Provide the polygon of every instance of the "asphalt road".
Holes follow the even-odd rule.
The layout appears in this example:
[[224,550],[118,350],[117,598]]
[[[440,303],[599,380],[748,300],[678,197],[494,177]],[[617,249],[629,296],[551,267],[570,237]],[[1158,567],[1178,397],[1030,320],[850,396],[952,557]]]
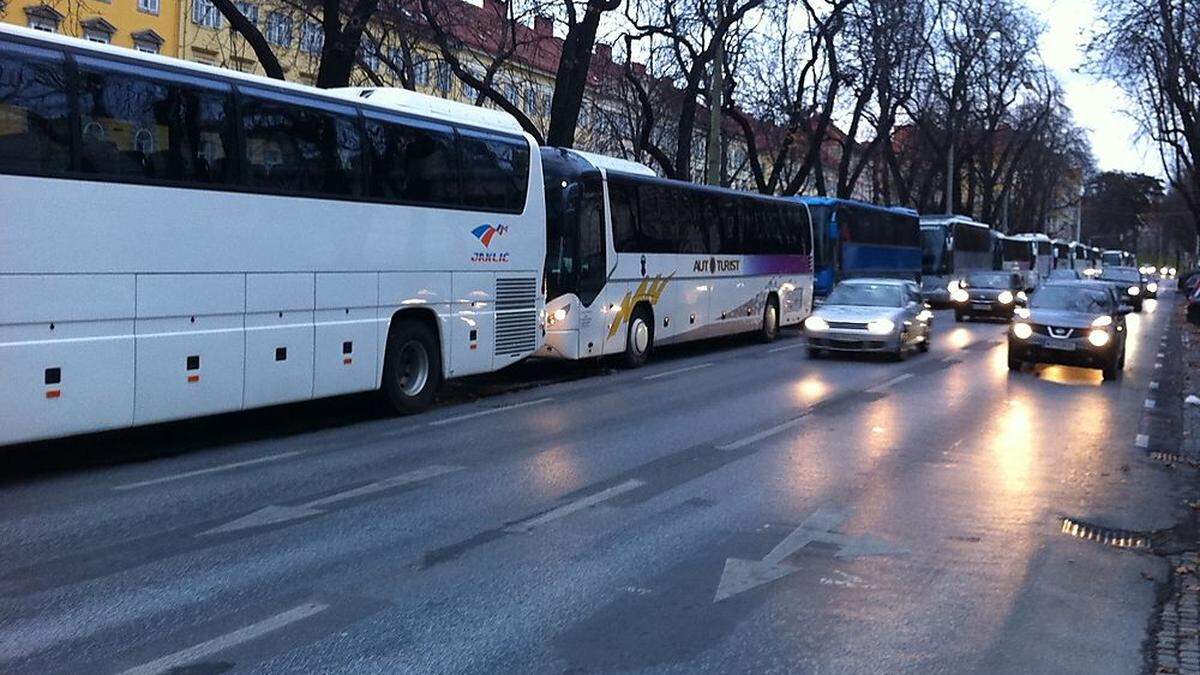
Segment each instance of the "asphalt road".
[[1171,301],[1169,296],[1130,318],[1129,359],[1123,381],[1102,384],[1099,372],[1052,366],[1010,376],[1002,324],[960,323],[939,311],[933,350],[900,363],[845,358],[811,361],[794,332],[767,346],[732,339],[661,352],[646,368],[625,372],[591,364],[531,364],[451,390],[445,402],[424,415],[389,419],[363,396],[5,450],[0,498],[0,672],[584,672],[599,671],[748,672],[1135,672],[1143,667],[1142,645],[1164,565],[1162,559],[1064,535],[1060,518],[1069,517],[1135,531],[1170,527],[1182,517],[1180,477],[1146,460],[1133,438],[1155,380],[1158,347]]

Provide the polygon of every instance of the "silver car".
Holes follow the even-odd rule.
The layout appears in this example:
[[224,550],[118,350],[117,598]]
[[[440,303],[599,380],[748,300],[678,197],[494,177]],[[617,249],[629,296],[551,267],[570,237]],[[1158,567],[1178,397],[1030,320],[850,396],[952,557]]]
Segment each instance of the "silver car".
[[804,324],[810,358],[817,358],[829,351],[875,352],[888,354],[900,361],[909,350],[928,351],[931,335],[932,313],[922,301],[920,288],[915,282],[893,279],[855,279],[840,282]]

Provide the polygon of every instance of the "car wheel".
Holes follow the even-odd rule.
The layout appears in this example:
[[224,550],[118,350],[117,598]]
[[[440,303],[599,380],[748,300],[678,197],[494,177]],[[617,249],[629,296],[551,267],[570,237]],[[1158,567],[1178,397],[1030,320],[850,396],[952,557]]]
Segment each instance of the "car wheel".
[[762,323],[759,333],[759,341],[765,343],[773,342],[777,338],[779,331],[779,321],[778,308],[774,300],[769,298],[764,309]]
[[386,347],[383,381],[383,389],[392,408],[397,412],[407,414],[423,410],[431,405],[442,380],[440,348],[436,337],[427,325],[419,321],[401,320],[390,331]]
[[1019,357],[1010,349],[1008,353],[1007,360],[1008,369],[1011,371],[1019,371],[1022,369],[1023,363]]
[[955,314],[955,321],[958,322],[963,322],[964,320],[964,314],[956,311]]
[[807,351],[809,359],[813,359],[814,360],[819,359],[823,356],[823,352],[819,349],[814,347],[809,347]]
[[1102,369],[1103,381],[1116,381],[1120,376],[1121,372],[1119,356],[1114,355],[1110,363]]
[[919,344],[918,348],[920,352],[925,353],[929,351],[930,347],[931,335],[927,330],[923,340]]
[[626,368],[638,368],[645,364],[653,348],[653,320],[649,311],[644,305],[636,308],[628,323],[626,346],[622,360]]

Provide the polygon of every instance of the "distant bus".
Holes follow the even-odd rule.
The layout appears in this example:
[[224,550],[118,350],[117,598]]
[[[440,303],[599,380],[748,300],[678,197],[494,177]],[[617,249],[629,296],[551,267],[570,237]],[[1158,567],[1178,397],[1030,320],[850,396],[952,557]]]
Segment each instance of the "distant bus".
[[918,280],[923,269],[919,217],[916,211],[900,207],[885,207],[858,201],[825,197],[799,197],[799,201],[808,205],[813,221],[815,269],[814,274],[814,291],[819,296],[827,295],[839,280],[855,277],[889,277]]
[[1053,266],[1053,253],[1051,240],[1047,235],[1039,233],[1009,235],[1004,237],[1002,243],[1002,269],[1018,270],[1025,276],[1027,288],[1032,289],[1047,277]]
[[920,216],[922,243],[922,294],[929,302],[950,303],[950,285],[958,283],[968,272],[994,269],[995,263],[994,249],[991,227],[965,216],[953,215]]
[[1074,253],[1073,246],[1070,242],[1059,239],[1052,239],[1053,269],[1074,269]]
[[570,359],[617,355],[631,368],[643,364],[656,346],[755,330],[766,340],[774,339],[780,326],[799,324],[812,308],[812,228],[807,206],[797,201],[658,178],[648,168],[632,162],[572,150],[542,148],[547,203],[546,236],[547,335],[540,355]]
[[1104,266],[1122,266],[1131,267],[1136,266],[1136,256],[1127,251],[1121,250],[1108,249],[1103,251],[1101,255],[1101,264]]
[[393,89],[323,90],[20,28],[0,25],[0,419],[0,444],[165,421],[381,388],[395,407],[405,412],[429,406],[442,379],[497,370],[534,352],[540,344],[541,280],[546,241],[541,162],[536,143],[505,113]]

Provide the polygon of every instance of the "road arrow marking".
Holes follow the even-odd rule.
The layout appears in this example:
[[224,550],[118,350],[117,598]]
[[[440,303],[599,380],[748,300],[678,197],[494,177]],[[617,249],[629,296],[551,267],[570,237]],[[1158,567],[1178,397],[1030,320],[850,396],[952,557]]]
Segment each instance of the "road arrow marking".
[[714,603],[790,575],[801,568],[796,564],[785,562],[788,558],[812,542],[828,543],[838,546],[837,558],[902,554],[908,551],[871,535],[850,536],[835,530],[847,518],[849,514],[826,507],[822,507],[812,514],[798,527],[790,533],[760,561],[727,558],[714,598]]
[[646,484],[643,480],[631,479],[622,483],[569,503],[530,519],[515,524],[505,528],[505,532],[512,533],[526,533],[542,525],[603,502],[624,493],[638,488]]
[[432,465],[427,467],[324,497],[302,504],[293,506],[283,505],[271,505],[215,528],[201,533],[196,536],[203,536],[233,532],[269,526],[322,514],[324,508],[344,501],[354,499],[461,470],[465,467],[458,466]]

